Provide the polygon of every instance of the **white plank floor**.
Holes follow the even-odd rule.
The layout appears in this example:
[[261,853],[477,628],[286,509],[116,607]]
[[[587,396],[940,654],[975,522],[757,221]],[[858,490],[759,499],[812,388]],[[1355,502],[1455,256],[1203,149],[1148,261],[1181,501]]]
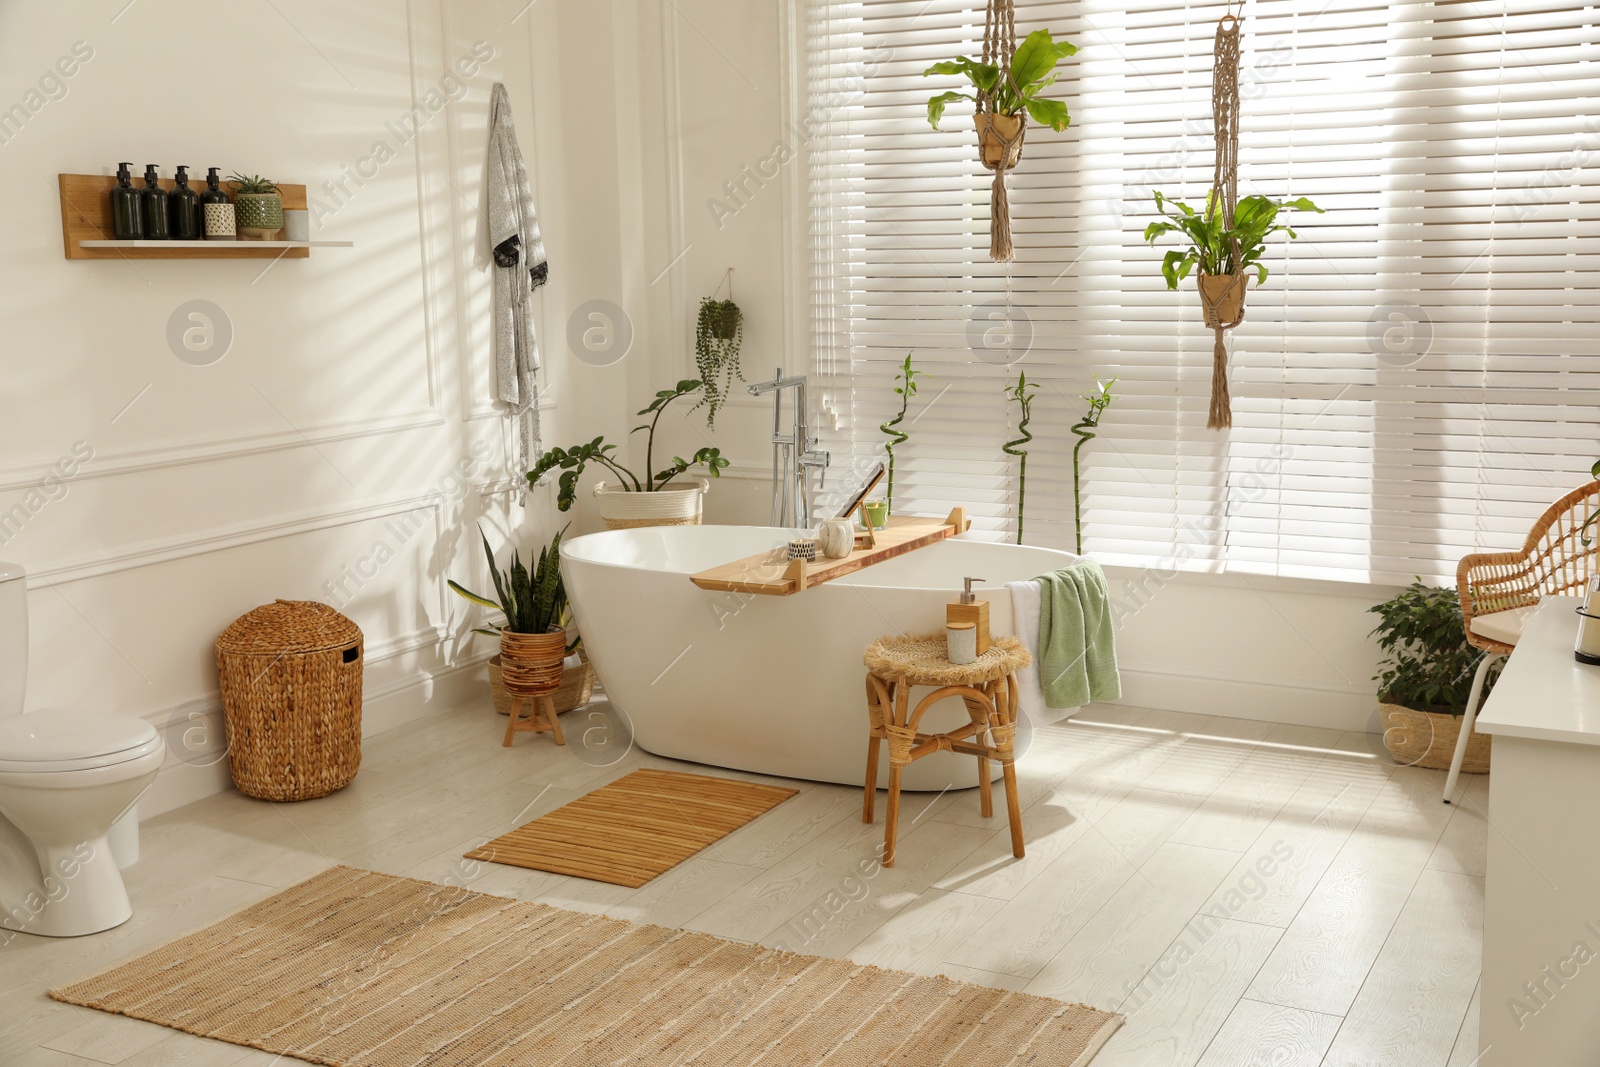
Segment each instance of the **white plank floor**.
[[1487,780],[1465,775],[1461,804],[1441,805],[1442,773],[1389,766],[1365,735],[1121,707],[1098,707],[1040,734],[1020,766],[1028,857],[1012,859],[1003,822],[981,819],[974,792],[909,796],[895,869],[876,866],[883,824],[861,825],[859,791],[807,782],[792,800],[638,891],[460,858],[464,850],[641,766],[697,768],[633,752],[611,766],[596,766],[541,736],[523,736],[509,751],[498,744],[504,721],[483,702],[366,741],[363,771],[348,789],[318,801],[279,806],[224,793],[145,823],[142,861],[125,873],[137,913],[121,929],[67,942],[18,935],[0,947],[0,1062],[10,1067],[270,1065],[274,1056],[50,1001],[43,992],[217,919],[337,862],[802,951],[1048,995],[1123,1012],[1128,1021],[1095,1061],[1095,1067],[1351,1067],[1391,1062],[1409,1067],[1463,1067],[1475,1063]]

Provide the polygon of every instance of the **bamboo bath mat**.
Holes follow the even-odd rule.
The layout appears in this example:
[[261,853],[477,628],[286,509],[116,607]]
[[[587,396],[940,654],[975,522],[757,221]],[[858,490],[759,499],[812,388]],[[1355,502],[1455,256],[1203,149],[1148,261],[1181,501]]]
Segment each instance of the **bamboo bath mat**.
[[796,794],[798,790],[701,775],[641,769],[464,854],[468,858],[548,871],[637,888]]
[[1118,1015],[1019,993],[807,956],[344,867],[335,867],[204,929],[49,995],[56,999],[306,1061],[340,1067],[663,1067],[691,1063],[696,1067],[865,1067],[873,1065],[992,1067],[1084,1067],[1122,1022]]

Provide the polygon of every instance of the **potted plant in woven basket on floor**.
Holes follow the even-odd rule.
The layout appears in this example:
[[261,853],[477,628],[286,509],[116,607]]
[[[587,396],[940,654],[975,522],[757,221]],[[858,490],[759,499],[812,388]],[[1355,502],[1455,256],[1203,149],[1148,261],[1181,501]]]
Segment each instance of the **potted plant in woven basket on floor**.
[[713,479],[731,464],[716,447],[702,447],[689,458],[674,456],[671,465],[653,474],[655,437],[660,418],[674,401],[701,392],[702,381],[686,378],[671,389],[659,390],[651,404],[636,414],[651,418],[631,432],[646,431],[645,475],[642,479],[620,462],[615,454],[618,445],[605,443],[603,436],[569,448],[556,447],[546,452],[526,477],[535,486],[547,473],[559,469],[557,508],[564,513],[574,505],[579,479],[589,463],[594,463],[618,476],[617,484],[597,483],[594,489],[601,516],[608,529],[672,525],[698,525],[701,521],[704,494],[710,487],[704,478],[693,478],[693,484],[669,484],[691,469],[702,466]]
[[259,240],[271,240],[283,227],[283,211],[280,190],[274,181],[255,175],[248,176],[236,173],[228,179],[234,186],[234,203],[238,236],[242,239]]
[[531,573],[514,550],[510,571],[500,571],[486,537],[479,531],[498,601],[475,594],[452,579],[448,581],[449,588],[475,604],[504,612],[505,624],[473,630],[500,639],[500,670],[503,686],[512,697],[506,744],[518,728],[517,711],[522,698],[534,698],[549,718],[542,728],[553,730],[558,742],[564,743],[551,698],[563,682],[564,660],[570,651],[566,630],[560,625],[568,604],[560,569],[560,531],[541,552]]
[[[574,624],[570,609],[560,622],[568,635],[568,653],[565,662],[561,685],[551,696],[557,715],[586,707],[593,697],[597,676],[590,662],[580,636],[574,637]],[[497,654],[486,661],[493,704],[498,714],[507,715],[512,709],[512,697],[504,686],[501,656]]]
[[[1456,589],[1426,586],[1419,579],[1395,598],[1368,609],[1382,619],[1373,632],[1387,657],[1380,665],[1378,698],[1385,728],[1384,743],[1391,755],[1401,764],[1448,771],[1459,736],[1462,719],[1480,652],[1467,642]],[[1468,773],[1488,773],[1491,737],[1472,731],[1462,769]],[[1485,697],[1499,672],[1493,670],[1485,681]]]

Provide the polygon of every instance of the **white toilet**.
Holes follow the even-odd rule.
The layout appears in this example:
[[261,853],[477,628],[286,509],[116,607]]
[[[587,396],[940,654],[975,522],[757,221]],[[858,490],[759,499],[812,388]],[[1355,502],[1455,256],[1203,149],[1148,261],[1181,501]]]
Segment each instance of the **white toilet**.
[[0,562],[0,927],[48,936],[78,936],[111,929],[133,914],[119,869],[137,859],[136,802],[155,780],[165,758],[164,744],[152,724],[133,716],[48,710],[22,713],[28,662],[27,591],[23,569]]

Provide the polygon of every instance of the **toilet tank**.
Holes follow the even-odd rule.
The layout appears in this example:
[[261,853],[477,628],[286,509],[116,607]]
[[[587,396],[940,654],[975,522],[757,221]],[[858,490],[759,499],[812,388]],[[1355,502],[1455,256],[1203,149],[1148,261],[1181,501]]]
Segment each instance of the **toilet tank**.
[[28,661],[28,634],[26,575],[20,566],[0,562],[0,718],[22,713],[26,688]]

